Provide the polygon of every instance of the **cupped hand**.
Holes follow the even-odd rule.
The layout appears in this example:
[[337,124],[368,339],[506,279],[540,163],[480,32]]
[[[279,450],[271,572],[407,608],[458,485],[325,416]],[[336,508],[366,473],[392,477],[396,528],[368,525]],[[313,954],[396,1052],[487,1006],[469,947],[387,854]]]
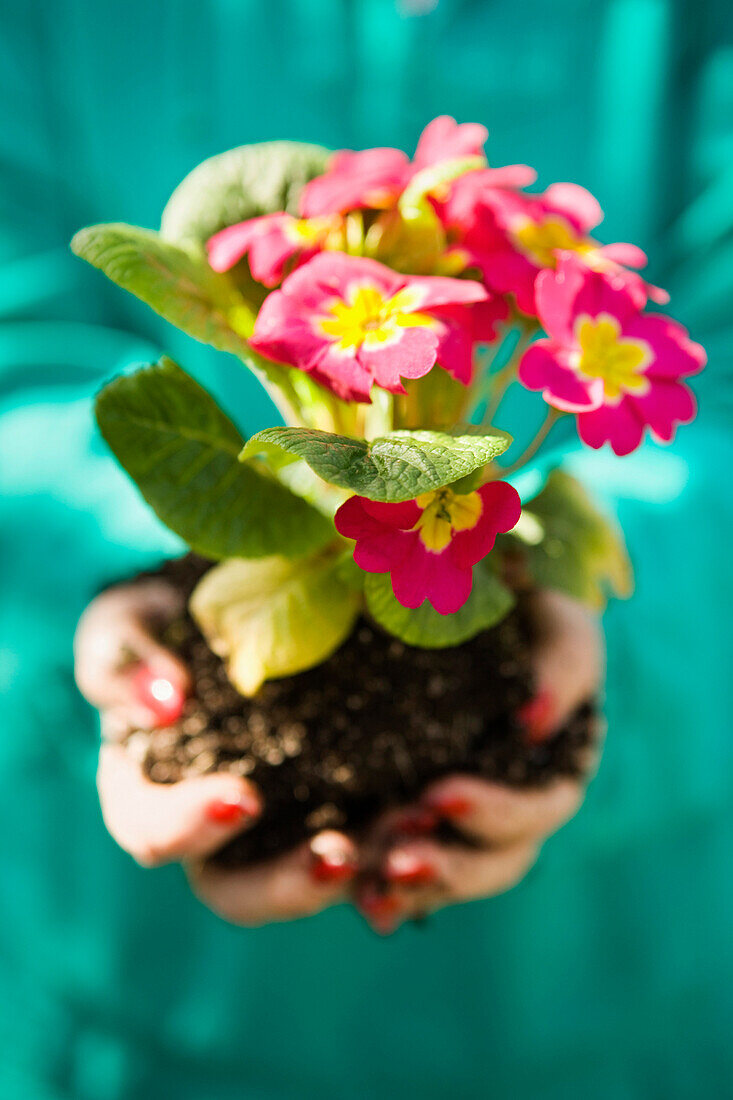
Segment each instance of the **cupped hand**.
[[175,861],[185,863],[196,895],[217,913],[235,923],[252,925],[312,914],[343,898],[356,869],[356,849],[346,835],[327,830],[291,853],[249,869],[230,871],[204,862],[205,858],[242,830],[252,826],[262,811],[261,795],[247,779],[219,772],[164,785],[149,781],[128,749],[119,742],[131,730],[167,724],[179,714],[191,683],[185,666],[155,637],[163,625],[182,611],[182,597],[166,582],[150,578],[108,590],[93,601],[82,615],[75,637],[75,672],[78,686],[87,699],[100,710],[103,736],[97,779],[103,818],[112,837],[144,867]]
[[[500,894],[518,883],[532,866],[543,842],[576,812],[584,796],[581,782],[562,778],[541,789],[520,790],[467,775],[451,775],[428,787],[417,805],[386,814],[375,826],[365,852],[368,872],[356,889],[356,903],[373,928],[386,935],[404,922],[450,904]],[[557,593],[543,592],[534,599],[538,636],[534,658],[537,693],[521,714],[529,738],[541,740],[558,730],[579,705],[597,695],[603,674],[603,645],[598,623],[578,602]],[[439,821],[448,822],[465,843],[442,843],[431,835]],[[594,760],[586,761],[589,774]]]

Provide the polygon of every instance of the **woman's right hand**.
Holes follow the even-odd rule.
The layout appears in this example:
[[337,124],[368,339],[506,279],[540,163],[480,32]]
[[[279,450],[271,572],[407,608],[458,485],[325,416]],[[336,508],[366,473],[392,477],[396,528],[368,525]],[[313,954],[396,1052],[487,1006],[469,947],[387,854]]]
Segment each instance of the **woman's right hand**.
[[156,630],[183,610],[182,598],[166,581],[148,578],[108,590],[93,601],[82,615],[75,637],[75,672],[78,686],[89,702],[100,710],[103,740],[99,758],[98,787],[104,821],[115,841],[145,867],[176,861],[186,864],[193,889],[202,901],[222,917],[237,924],[252,925],[309,915],[343,899],[356,869],[356,849],[349,837],[327,830],[287,855],[240,870],[226,870],[205,862],[205,858],[242,830],[252,826],[262,811],[261,795],[247,779],[219,772],[167,785],[152,783],[121,741],[131,729],[150,728],[173,721],[190,687],[187,668],[156,639]]

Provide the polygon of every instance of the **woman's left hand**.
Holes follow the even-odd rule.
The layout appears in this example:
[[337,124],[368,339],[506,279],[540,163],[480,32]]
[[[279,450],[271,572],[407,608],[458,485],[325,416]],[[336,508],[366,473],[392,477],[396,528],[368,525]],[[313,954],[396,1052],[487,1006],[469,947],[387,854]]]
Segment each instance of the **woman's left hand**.
[[[519,882],[535,862],[542,843],[575,813],[583,799],[583,785],[578,781],[560,778],[546,788],[521,790],[466,775],[452,775],[428,787],[418,805],[387,814],[377,823],[370,842],[369,862],[372,872],[357,889],[356,904],[374,929],[386,935],[405,921],[454,903],[503,893]],[[578,602],[552,591],[537,595],[535,610],[539,639],[535,655],[537,694],[522,714],[529,735],[541,739],[560,727],[580,704],[598,694],[603,668],[603,644],[598,624]],[[430,836],[435,823],[447,820],[469,843],[442,843]]]

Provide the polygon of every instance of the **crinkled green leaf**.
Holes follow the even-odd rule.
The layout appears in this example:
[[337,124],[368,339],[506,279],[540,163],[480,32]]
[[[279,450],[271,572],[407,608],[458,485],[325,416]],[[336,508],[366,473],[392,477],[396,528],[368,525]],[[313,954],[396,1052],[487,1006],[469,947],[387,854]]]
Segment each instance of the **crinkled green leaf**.
[[104,272],[112,281],[142,300],[167,320],[191,336],[218,349],[243,357],[249,353],[244,336],[252,330],[254,318],[251,308],[226,275],[214,272],[208,264],[205,253],[193,247],[182,247],[164,240],[153,231],[119,223],[89,226],[75,234],[71,247],[76,254]]
[[190,601],[191,611],[213,650],[225,659],[230,679],[243,694],[252,696],[266,679],[291,675],[316,665],[327,658],[343,641],[351,631],[361,603],[361,594],[343,568],[343,555],[324,553],[295,563],[280,556],[270,557],[257,561],[227,560],[208,572],[199,583]]
[[604,608],[609,593],[627,597],[633,589],[633,574],[621,533],[597,508],[580,482],[560,469],[550,473],[543,491],[523,508],[522,521],[512,533],[501,538],[501,547],[510,548],[522,559],[531,578],[538,586],[561,590],[597,609]]
[[305,183],[324,172],[330,153],[320,146],[287,141],[272,141],[238,147],[208,159],[196,167],[174,191],[163,213],[160,233],[165,240],[176,242],[195,242],[202,245],[220,229],[260,215],[283,210],[296,214],[299,194]]
[[254,435],[242,451],[242,459],[274,450],[283,450],[302,458],[325,481],[377,501],[403,501],[458,480],[503,453],[511,443],[511,437],[496,430],[458,428],[449,432],[423,430],[411,431],[396,431],[368,442],[312,429],[296,428],[271,428]]
[[112,381],[97,396],[96,415],[103,437],[161,520],[196,551],[210,558],[240,557],[255,558],[278,553],[294,557],[313,551],[334,537],[333,527],[328,519],[265,472],[237,461],[244,441],[236,428],[202,387],[168,358]]
[[500,621],[514,605],[514,595],[502,582],[487,562],[482,562],[473,570],[473,588],[468,600],[457,612],[447,615],[439,614],[426,600],[418,609],[412,610],[404,607],[395,599],[389,574],[367,574],[365,580],[365,592],[368,611],[379,625],[409,645],[425,648],[441,648],[459,645]]

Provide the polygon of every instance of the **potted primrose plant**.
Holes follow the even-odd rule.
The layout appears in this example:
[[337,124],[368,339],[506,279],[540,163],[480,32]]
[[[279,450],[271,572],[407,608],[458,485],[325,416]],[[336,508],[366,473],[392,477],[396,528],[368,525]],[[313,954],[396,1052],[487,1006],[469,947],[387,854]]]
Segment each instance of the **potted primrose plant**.
[[[229,842],[214,858],[234,865],[272,855],[325,826],[360,828],[388,805],[411,799],[431,779],[459,769],[522,785],[578,771],[595,726],[591,703],[550,739],[529,735],[521,715],[532,695],[527,597],[534,587],[557,588],[600,608],[608,592],[629,593],[630,570],[620,537],[573,478],[555,469],[537,496],[523,503],[508,478],[529,462],[557,418],[574,416],[582,443],[626,455],[639,445],[646,430],[660,442],[695,415],[694,398],[681,379],[702,369],[706,356],[678,323],[646,306],[668,298],[638,274],[646,256],[632,244],[602,245],[589,234],[603,217],[595,198],[577,185],[556,183],[541,194],[524,191],[536,176],[528,166],[487,167],[484,127],[440,117],[424,130],[412,160],[395,148],[331,154],[320,147],[277,141],[238,148],[203,163],[183,181],[165,208],[160,233],[121,224],[86,227],[73,240],[73,250],[189,335],[238,357],[263,383],[286,422],[245,439],[208,393],[169,358],[114,379],[98,394],[96,410],[101,433],[152,509],[193,551],[163,570],[187,594],[189,613],[165,635],[192,667],[194,690],[186,701],[159,697],[160,729],[130,734],[150,778],[163,783],[221,768],[252,777],[264,792],[265,812],[256,827]],[[511,465],[501,460],[512,438],[495,425],[503,393],[515,381],[538,394],[548,413],[536,437]]]

